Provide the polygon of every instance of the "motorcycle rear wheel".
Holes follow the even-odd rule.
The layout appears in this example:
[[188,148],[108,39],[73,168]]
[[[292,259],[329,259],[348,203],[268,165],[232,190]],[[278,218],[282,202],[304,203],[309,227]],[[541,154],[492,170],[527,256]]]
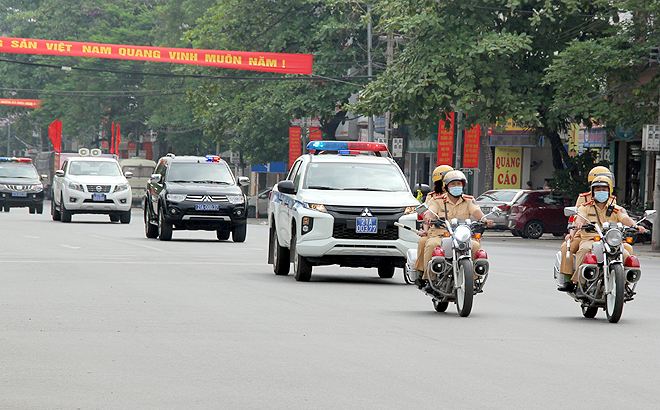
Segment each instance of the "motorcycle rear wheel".
[[611,265],[610,267],[609,277],[607,282],[606,297],[606,312],[609,323],[617,323],[621,316],[624,303],[624,288],[625,284],[623,268],[620,264]]
[[474,291],[473,293],[474,278],[472,262],[466,258],[458,262],[458,271],[454,274],[455,290],[455,298],[457,310],[460,316],[467,317],[471,312],[473,301]]

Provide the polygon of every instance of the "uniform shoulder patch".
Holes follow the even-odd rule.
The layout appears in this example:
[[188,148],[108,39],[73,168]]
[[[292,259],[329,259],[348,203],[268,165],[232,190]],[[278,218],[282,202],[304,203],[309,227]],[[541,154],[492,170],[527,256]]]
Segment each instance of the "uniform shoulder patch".
[[579,196],[584,197],[589,196],[590,194],[590,192],[583,192],[585,193],[580,193]]
[[581,207],[584,206],[593,205],[594,203],[594,201],[592,200],[587,202],[586,202],[580,205]]
[[473,196],[464,194],[463,197],[467,199],[471,199],[475,198]]

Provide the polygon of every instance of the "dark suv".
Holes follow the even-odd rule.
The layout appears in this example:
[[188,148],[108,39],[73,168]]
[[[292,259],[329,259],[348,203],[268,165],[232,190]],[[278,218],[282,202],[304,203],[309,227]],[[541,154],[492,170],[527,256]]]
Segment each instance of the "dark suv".
[[249,178],[243,177],[235,178],[227,163],[219,157],[210,155],[205,157],[189,156],[176,156],[169,154],[159,160],[155,172],[148,181],[143,204],[146,237],[166,241],[171,239],[173,229],[182,230],[216,230],[218,240],[228,240],[231,233],[233,242],[244,242],[246,237],[246,229],[247,218],[246,199],[240,187],[249,184]]
[[30,213],[34,213],[43,214],[44,188],[40,177],[30,158],[14,158],[0,157],[0,206],[5,212],[9,212],[12,207],[28,207]]
[[570,199],[555,193],[549,190],[537,190],[527,192],[522,196],[512,205],[509,217],[508,226],[514,236],[520,236],[526,238],[537,239],[544,233],[551,233],[555,236],[564,236],[567,232],[568,218],[564,214],[564,206],[574,206]]

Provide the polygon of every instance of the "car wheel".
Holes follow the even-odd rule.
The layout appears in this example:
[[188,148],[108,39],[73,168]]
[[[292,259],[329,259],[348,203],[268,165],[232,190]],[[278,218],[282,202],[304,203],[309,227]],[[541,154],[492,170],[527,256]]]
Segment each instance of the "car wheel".
[[291,244],[293,256],[294,273],[294,277],[297,281],[301,281],[305,282],[310,281],[312,273],[312,265],[306,258],[302,256],[297,253],[297,248],[296,243],[297,239],[294,234],[291,239]]
[[378,274],[380,278],[388,279],[393,277],[394,275],[395,267],[393,266],[378,266]]
[[232,231],[226,230],[218,230],[216,231],[217,239],[222,241],[227,240],[229,239],[231,232]]
[[59,210],[56,209],[54,199],[52,199],[51,202],[51,212],[52,220],[54,221],[58,221],[61,219],[61,215]]
[[541,222],[537,220],[533,220],[526,223],[523,231],[526,236],[531,239],[538,239],[543,233],[543,226]]
[[256,208],[253,206],[249,206],[247,210],[247,218],[255,218],[256,216]]
[[151,223],[149,215],[149,211],[145,206],[144,211],[145,235],[148,238],[152,239],[158,237],[158,226]]
[[30,214],[34,214],[36,211],[34,207],[29,207],[29,212]]
[[290,270],[290,253],[288,248],[280,246],[278,241],[276,232],[274,227],[271,227],[270,230],[269,240],[269,244],[273,258],[273,270],[276,275],[288,275]]
[[520,236],[520,232],[517,230],[513,229],[509,231],[511,232],[513,236],[518,237]]
[[119,215],[115,214],[109,214],[109,218],[111,222],[119,222],[120,220],[120,219]]
[[122,212],[119,216],[120,222],[123,224],[129,224],[131,220],[131,216],[132,216],[131,210],[130,210]]
[[42,203],[35,206],[35,210],[37,214],[43,214],[43,203]]
[[247,228],[247,224],[243,224],[232,228],[232,238],[233,242],[244,242],[246,238]]
[[6,206],[4,208],[3,206],[3,211],[6,212],[10,212],[10,207]]
[[61,206],[61,221],[65,223],[67,223],[71,222],[72,216],[70,211],[66,210],[63,199],[61,196],[60,208]]
[[171,240],[172,236],[172,228],[173,230],[172,224],[165,219],[162,207],[163,206],[159,207],[158,230],[158,238],[162,241],[167,241]]

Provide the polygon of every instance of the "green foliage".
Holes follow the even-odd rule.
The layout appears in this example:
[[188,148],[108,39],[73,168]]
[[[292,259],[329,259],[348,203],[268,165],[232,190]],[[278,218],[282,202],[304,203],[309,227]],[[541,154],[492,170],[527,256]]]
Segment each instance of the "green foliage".
[[586,150],[581,154],[574,157],[570,157],[566,162],[566,169],[558,169],[554,171],[553,179],[550,183],[550,187],[554,190],[571,198],[577,198],[579,194],[590,190],[588,182],[588,175],[590,170],[594,167],[600,165],[609,167],[609,163],[606,161],[597,162],[598,152],[590,150]]

